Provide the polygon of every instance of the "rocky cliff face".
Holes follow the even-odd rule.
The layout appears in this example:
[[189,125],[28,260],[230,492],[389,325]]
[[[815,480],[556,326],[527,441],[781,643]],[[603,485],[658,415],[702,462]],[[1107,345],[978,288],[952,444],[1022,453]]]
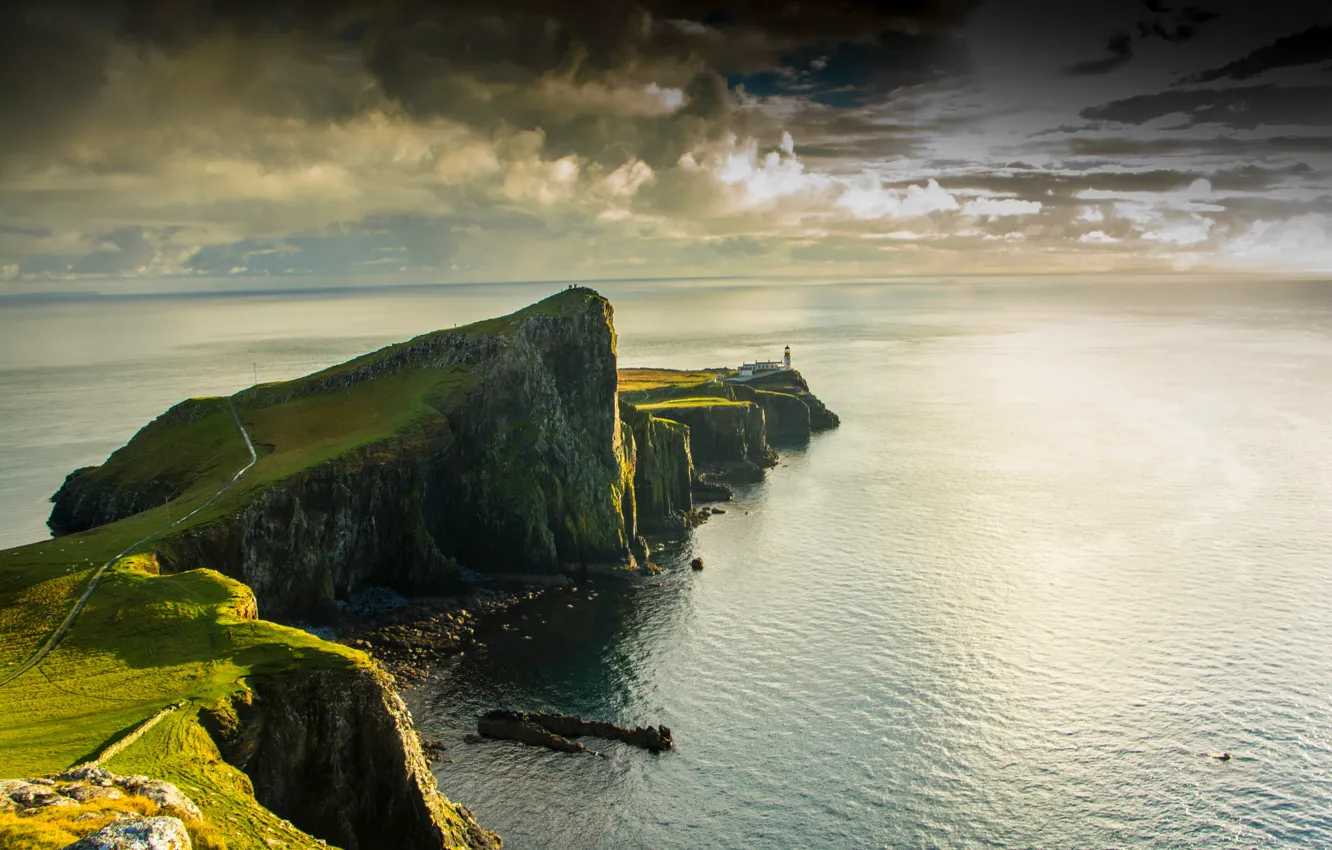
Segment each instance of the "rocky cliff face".
[[677,530],[683,526],[685,516],[692,510],[691,484],[694,475],[689,429],[680,423],[656,417],[626,404],[621,404],[622,420],[630,427],[635,447],[633,487],[635,498],[638,529],[644,532]]
[[203,717],[224,758],[250,776],[257,801],[303,830],[345,850],[438,850],[442,847],[481,850],[500,847],[499,837],[478,825],[470,811],[445,799],[437,790],[406,708],[383,673],[369,668],[313,670],[251,681],[252,697],[221,706]]
[[199,526],[176,535],[160,545],[160,557],[166,569],[173,572],[202,566],[218,570],[249,585],[255,592],[264,617],[281,621],[327,621],[337,615],[336,603],[366,586],[392,586],[404,593],[444,593],[459,581],[459,562],[442,551],[439,538],[432,534],[432,465],[439,457],[427,451],[423,456],[401,455],[385,460],[376,452],[366,452],[347,462],[326,464],[296,475],[267,490],[227,520]]
[[840,419],[814,395],[802,375],[797,370],[766,376],[747,383],[729,385],[733,398],[752,401],[762,406],[767,416],[768,434],[772,439],[793,440],[806,439],[814,433],[839,427]]
[[767,441],[766,418],[762,406],[752,402],[673,407],[662,409],[660,415],[689,428],[689,444],[694,464],[701,470],[723,473],[729,479],[739,482],[757,480],[764,469],[776,464],[776,454]]
[[[439,414],[396,436],[274,480],[225,518],[178,533],[162,543],[163,562],[180,569],[206,565],[253,586],[265,618],[320,621],[332,615],[334,603],[366,585],[388,585],[405,594],[440,592],[457,582],[461,568],[492,575],[548,575],[633,566],[644,550],[637,537],[632,432],[620,422],[611,306],[593,291],[576,288],[501,320],[423,337],[299,381],[247,390],[234,398],[242,420],[320,393],[353,394],[363,385],[410,370],[454,370],[468,375],[467,388],[430,401]],[[160,500],[158,491],[139,494],[119,476],[82,471],[70,477],[54,498],[52,527],[68,533],[122,517]],[[142,431],[128,449],[160,432],[171,412]],[[264,458],[252,475],[264,474]]]

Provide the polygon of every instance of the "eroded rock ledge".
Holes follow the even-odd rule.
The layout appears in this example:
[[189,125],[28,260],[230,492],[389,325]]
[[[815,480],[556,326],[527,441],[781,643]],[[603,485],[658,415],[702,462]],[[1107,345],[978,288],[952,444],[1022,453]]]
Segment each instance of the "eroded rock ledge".
[[345,850],[437,850],[441,848],[499,848],[500,838],[479,825],[470,811],[440,795],[406,708],[387,675],[373,668],[341,670],[323,669],[258,680],[249,695],[221,705],[201,716],[225,759],[250,776],[257,801],[305,831]]
[[581,743],[570,739],[580,737],[595,737],[607,740],[616,740],[654,752],[660,752],[671,749],[673,745],[671,730],[665,726],[628,728],[601,721],[590,721],[569,715],[537,712],[524,712],[512,709],[497,709],[482,715],[478,721],[478,733],[483,737],[516,741],[545,747],[564,752],[585,752],[588,748]]

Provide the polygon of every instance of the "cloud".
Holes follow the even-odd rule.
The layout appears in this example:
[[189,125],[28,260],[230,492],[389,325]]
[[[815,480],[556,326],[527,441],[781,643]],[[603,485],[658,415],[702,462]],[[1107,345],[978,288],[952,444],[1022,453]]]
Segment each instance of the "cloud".
[[1099,59],[1082,61],[1065,67],[1064,73],[1075,76],[1104,74],[1121,67],[1129,62],[1133,56],[1132,37],[1128,31],[1121,31],[1112,35],[1107,42],[1106,49],[1109,55]]
[[1182,81],[1186,83],[1209,83],[1224,79],[1245,80],[1275,69],[1299,66],[1332,61],[1332,26],[1312,26],[1295,34],[1285,36],[1230,63],[1191,76]]
[[1136,96],[1085,109],[1081,113],[1083,118],[1094,121],[1111,121],[1129,124],[1142,124],[1170,116],[1179,116],[1184,125],[1217,124],[1246,129],[1274,125],[1332,126],[1332,111],[1325,107],[1332,102],[1332,86],[1282,86],[1266,85],[1221,89],[1174,90]]
[[967,202],[962,207],[963,214],[990,218],[1013,216],[1033,215],[1040,212],[1043,206],[1041,201],[1029,201],[1007,198],[978,198]]
[[[1325,213],[1332,195],[1332,119],[1323,107],[1332,85],[1284,74],[1265,85],[1237,85],[1256,65],[1313,53],[1272,37],[1309,26],[1277,0],[1257,17],[1242,18],[1239,0],[1215,0],[1225,14],[1191,42],[1197,10],[1094,4],[1061,10],[1024,0],[852,0],[829,4],[774,4],[748,0],[552,0],[400,0],[388,6],[368,0],[152,1],[25,0],[0,15],[0,265],[20,267],[20,285],[49,277],[364,275],[390,271],[433,279],[667,273],[680,269],[783,270],[801,262],[960,270],[996,263],[1079,269],[1078,250],[1095,263],[1164,264],[1220,247],[1260,222]],[[1228,69],[1215,86],[1171,86],[1179,77]]]
[[1284,220],[1263,220],[1255,222],[1244,232],[1230,242],[1226,250],[1230,255],[1244,263],[1266,266],[1278,266],[1326,272],[1332,271],[1332,217],[1321,214],[1308,214]]
[[886,188],[877,174],[866,173],[847,187],[837,199],[836,206],[859,219],[903,219],[924,216],[934,213],[959,210],[960,206],[955,197],[941,187],[933,178],[923,185],[910,185],[903,191]]
[[1113,244],[1118,243],[1122,240],[1111,236],[1100,230],[1095,230],[1081,235],[1078,239],[1079,243],[1090,244]]
[[1192,246],[1207,240],[1215,223],[1211,218],[1194,215],[1186,219],[1166,222],[1155,229],[1143,231],[1142,236],[1145,240],[1181,246]]

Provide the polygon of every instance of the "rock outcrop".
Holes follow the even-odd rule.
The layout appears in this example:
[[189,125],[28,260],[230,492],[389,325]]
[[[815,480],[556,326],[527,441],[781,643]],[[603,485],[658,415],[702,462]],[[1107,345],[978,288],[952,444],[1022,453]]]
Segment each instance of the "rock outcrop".
[[681,423],[654,416],[631,405],[621,403],[622,420],[630,426],[635,446],[634,475],[634,488],[638,529],[643,532],[675,531],[687,526],[692,505],[691,489],[694,473],[689,429]]
[[482,715],[478,721],[478,734],[484,737],[517,741],[567,752],[581,752],[587,750],[583,744],[569,739],[586,736],[619,741],[654,752],[660,752],[671,749],[673,745],[671,730],[666,726],[628,728],[601,721],[589,721],[572,715],[537,712],[524,712],[511,709],[497,709]]
[[193,845],[184,824],[180,819],[172,817],[127,818],[110,824],[93,834],[65,847],[64,850],[192,850]]
[[67,846],[64,850],[191,850],[192,844],[186,823],[198,826],[204,820],[197,805],[174,784],[144,776],[118,776],[101,767],[83,766],[52,776],[33,777],[22,780],[0,780],[0,813],[13,812],[38,821],[51,809],[62,810],[62,823],[85,825],[88,835]]
[[722,474],[730,480],[738,482],[754,481],[761,477],[763,469],[775,465],[777,456],[767,441],[766,419],[763,408],[755,402],[727,402],[690,405],[675,405],[655,410],[654,414],[685,425],[689,430],[689,442],[693,463],[702,469]]
[[439,793],[406,708],[384,674],[373,668],[315,669],[252,682],[249,700],[233,700],[201,716],[225,759],[250,777],[257,801],[301,829],[345,850],[436,850],[440,848],[499,848],[499,837],[479,826],[469,810],[447,800]]

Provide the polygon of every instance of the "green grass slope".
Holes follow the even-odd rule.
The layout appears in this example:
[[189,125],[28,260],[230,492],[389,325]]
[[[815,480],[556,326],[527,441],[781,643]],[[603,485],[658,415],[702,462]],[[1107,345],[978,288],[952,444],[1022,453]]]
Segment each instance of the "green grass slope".
[[153,551],[175,534],[233,512],[288,476],[379,444],[413,439],[429,427],[437,436],[446,406],[463,404],[478,380],[465,368],[412,364],[404,354],[449,334],[475,339],[503,335],[528,316],[578,310],[596,293],[575,289],[506,317],[416,338],[295,381],[250,388],[230,399],[256,446],[258,463],[222,496],[182,524],[171,525],[211,499],[251,458],[224,398],[190,399],[157,418],[103,464],[78,475],[112,493],[152,490],[170,495],[170,500],[111,523],[0,553],[0,680],[30,657],[52,634],[99,567],[139,540],[144,542],[110,568],[63,640],[36,666],[0,688],[0,779],[55,773],[89,759],[172,702],[185,704],[106,765],[115,772],[140,772],[175,783],[195,799],[209,821],[222,829],[231,848],[312,847],[323,846],[255,802],[247,776],[225,763],[197,718],[200,710],[246,690],[246,680],[319,667],[353,667],[371,664],[363,653],[323,641],[301,631],[249,617],[254,598],[245,586],[209,569],[156,576]]
[[[314,847],[320,844],[256,803],[246,776],[225,763],[197,720],[197,710],[244,689],[246,678],[306,667],[367,665],[370,659],[357,651],[324,642],[302,632],[244,616],[254,603],[248,588],[212,571],[197,570],[169,576],[153,575],[153,557],[141,555],[122,558],[110,569],[72,629],[41,664],[0,689],[0,777],[14,778],[57,772],[88,760],[165,707],[182,700],[183,705],[107,765],[112,771],[142,773],[174,782],[194,798],[211,824],[220,827],[232,848],[266,848],[274,837],[293,847]],[[35,650],[81,590],[92,568],[66,572],[69,555],[94,561],[123,547],[119,523],[83,534],[0,553],[0,594],[1,674]]]
[[[589,299],[601,297],[587,289],[567,290],[512,314],[453,329],[431,332],[292,381],[258,385],[229,398],[254,442],[260,461],[223,497],[181,528],[203,524],[228,514],[283,478],[387,440],[411,440],[430,428],[448,427],[442,411],[466,405],[467,394],[478,386],[478,378],[463,366],[446,367],[412,360],[410,354],[452,339],[502,339],[532,315],[576,314]],[[160,517],[183,516],[212,494],[248,460],[248,452],[236,433],[227,398],[194,398],[175,406],[145,427],[103,464],[75,474],[83,485],[111,493],[153,493],[169,504]]]

